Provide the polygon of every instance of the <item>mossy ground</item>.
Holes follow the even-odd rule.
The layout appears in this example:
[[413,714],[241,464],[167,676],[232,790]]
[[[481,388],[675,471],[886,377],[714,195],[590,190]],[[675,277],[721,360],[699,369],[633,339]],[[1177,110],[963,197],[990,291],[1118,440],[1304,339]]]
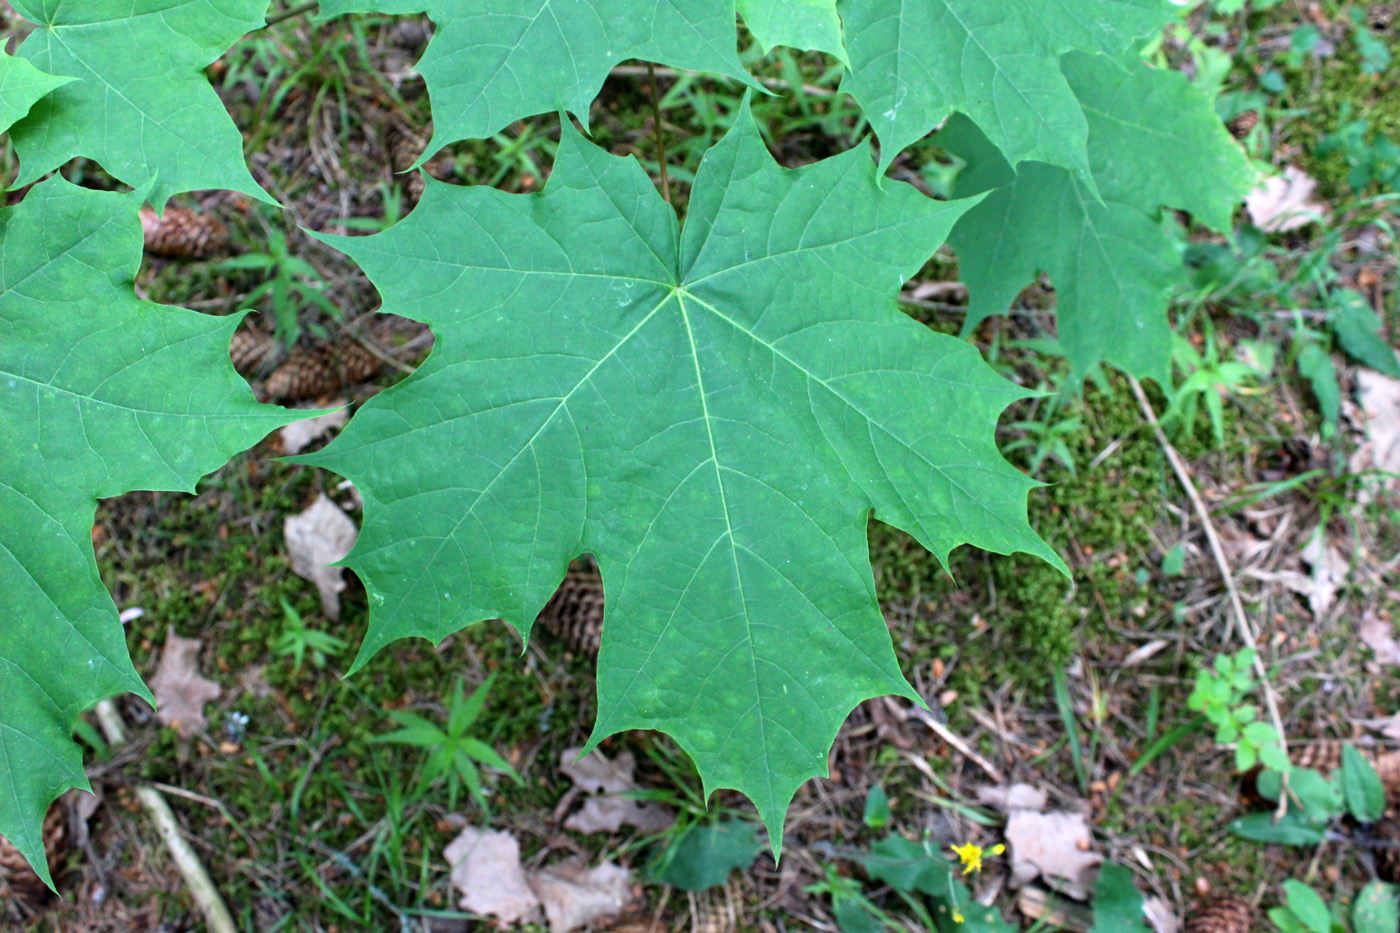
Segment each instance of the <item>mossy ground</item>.
[[[136,493],[102,505],[93,537],[103,578],[120,607],[146,610],[128,625],[129,648],[146,676],[168,629],[203,641],[202,672],[224,688],[204,730],[183,741],[132,700],[121,707],[136,735],[131,749],[91,760],[112,812],[98,819],[99,839],[118,840],[109,868],[157,880],[169,875],[162,849],[136,816],[129,787],[138,779],[163,783],[186,825],[242,928],[318,931],[397,928],[401,917],[448,919],[454,906],[441,850],[461,825],[489,820],[462,796],[453,807],[442,784],[417,788],[421,751],[374,741],[394,727],[387,712],[408,709],[437,718],[456,677],[473,686],[496,674],[478,735],[522,773],[523,785],[492,777],[490,825],[515,832],[527,856],[563,849],[644,866],[647,839],[565,834],[552,812],[569,786],[556,769],[563,750],[583,743],[593,715],[591,664],[541,635],[527,651],[504,625],[482,623],[439,644],[395,642],[349,678],[343,676],[368,621],[363,591],[351,584],[338,623],[324,618],[314,588],[290,572],[281,523],[324,491],[343,501],[335,475],[275,461],[264,444],[204,481],[195,496]],[[871,566],[902,665],[952,730],[1012,778],[1046,786],[1062,805],[1086,800],[1109,855],[1140,868],[1139,884],[1183,905],[1197,879],[1274,902],[1276,881],[1293,873],[1353,890],[1365,866],[1347,846],[1319,876],[1294,851],[1243,842],[1223,830],[1238,808],[1229,758],[1201,732],[1184,738],[1137,775],[1132,767],[1153,741],[1190,717],[1184,706],[1195,665],[1234,643],[1212,563],[1168,461],[1125,379],[1110,375],[1052,411],[1043,399],[1023,402],[1003,419],[1006,446],[1029,437],[1012,423],[1079,420],[1063,437],[1065,463],[1047,458],[1036,474],[1046,485],[1030,494],[1030,520],[1072,567],[1071,579],[1039,561],[959,549],[945,568],[902,532],[871,522]],[[373,290],[332,252],[297,231],[334,228],[346,215],[370,222],[393,215],[407,181],[385,168],[391,117],[422,127],[429,107],[415,79],[375,79],[363,62],[413,61],[413,40],[396,47],[398,19],[365,17],[349,29],[291,20],[233,50],[214,73],[237,123],[246,129],[257,177],[298,213],[281,217],[236,203],[226,217],[243,249],[259,250],[273,227],[319,268],[326,294],[351,318],[376,306]],[[865,793],[879,782],[894,801],[894,825],[909,832],[976,833],[947,803],[967,804],[985,775],[928,733],[885,722],[867,706],[836,746],[834,780],[803,788],[788,843],[789,893],[819,879],[833,846],[869,844],[877,835],[860,823]],[[1344,164],[1311,153],[1348,104],[1378,131],[1400,138],[1397,70],[1367,79],[1343,29],[1334,55],[1280,63],[1254,42],[1295,26],[1296,3],[1233,24],[1245,39],[1230,88],[1251,91],[1266,67],[1282,67],[1289,90],[1269,105],[1270,150],[1289,153],[1322,181],[1322,194],[1348,204]],[[1260,393],[1229,398],[1221,447],[1203,415],[1171,435],[1221,522],[1234,529],[1258,521],[1222,504],[1227,493],[1256,480],[1283,440],[1302,437],[1321,449],[1328,473],[1281,498],[1300,524],[1315,525],[1350,494],[1344,439],[1322,445],[1303,383],[1287,375]],[[1347,719],[1394,710],[1400,679],[1363,673],[1351,626],[1336,617],[1315,622],[1298,599],[1254,588],[1247,608],[1260,619],[1290,727],[1301,735],[1348,734]],[[854,146],[865,127],[819,56],[748,57],[777,88],[805,84],[818,93],[754,98],[776,155],[791,165]],[[682,209],[700,152],[733,120],[739,94],[725,83],[663,73],[659,81],[671,154],[673,199]],[[441,169],[451,180],[535,191],[547,177],[558,126],[546,119],[513,125],[493,141],[450,146]],[[645,69],[635,63],[606,86],[590,118],[595,142],[654,165],[655,141]],[[1045,333],[1049,291],[1030,289],[1014,317],[982,326],[976,339],[998,366],[1025,385],[1062,385],[1062,366],[1013,343]],[[258,276],[206,265],[158,262],[142,272],[149,297],[225,313],[258,284]],[[643,784],[661,790],[695,782],[682,757],[659,735],[616,736],[606,748],[635,751]],[[282,601],[353,647],[320,667],[274,654],[286,624]],[[125,882],[177,923],[192,923],[191,906],[173,882]],[[1393,552],[1400,523],[1378,508],[1361,536]],[[772,917],[802,908],[785,899],[746,913],[751,928],[772,929]],[[941,331],[957,332],[959,315],[912,305],[908,311]],[[1236,297],[1205,306],[1230,337],[1236,309]],[[1188,546],[1185,573],[1168,573],[1163,558],[1180,543]],[[779,871],[762,858],[753,877],[773,883],[755,903],[779,889]],[[664,913],[682,927],[697,900],[674,899]],[[957,261],[940,255],[922,278],[950,278]],[[922,151],[896,162],[901,177],[917,177]],[[1351,5],[1322,3],[1323,16],[1344,23]],[[1350,605],[1384,609],[1384,600],[1354,591]],[[1131,651],[1162,642],[1153,655],[1124,668]],[[1067,734],[1072,723],[1082,745],[1077,769]],[[316,49],[313,67],[294,74],[285,63],[303,60]],[[336,322],[308,313],[303,326],[332,328]],[[1029,469],[1033,445],[1010,456]],[[92,879],[77,856],[70,875]],[[1199,317],[1182,334],[1199,340]],[[1158,413],[1167,399],[1147,387]]]

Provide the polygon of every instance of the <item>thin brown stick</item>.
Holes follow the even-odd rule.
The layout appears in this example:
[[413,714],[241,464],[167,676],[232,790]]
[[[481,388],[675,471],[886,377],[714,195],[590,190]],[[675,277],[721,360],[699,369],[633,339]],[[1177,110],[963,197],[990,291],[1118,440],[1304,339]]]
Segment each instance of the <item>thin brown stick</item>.
[[[151,785],[137,785],[136,797],[147,811],[165,844],[173,862],[184,879],[191,895],[205,918],[206,924],[211,933],[236,933],[236,927],[224,902],[203,865],[182,835],[179,825],[163,795]],[[100,725],[109,745],[118,746],[126,743],[125,726],[112,701],[106,698],[98,703],[96,712]]]
[[667,203],[671,203],[666,156],[664,131],[659,103],[654,65],[649,61],[647,64],[649,93],[654,117],[654,128],[657,144],[660,179],[663,197]]
[[[1205,533],[1212,555],[1225,585],[1232,610],[1232,618],[1240,638],[1246,647],[1254,652],[1254,667],[1264,695],[1266,709],[1282,743],[1285,735],[1276,697],[1259,653],[1256,635],[1246,613],[1222,544],[1207,507],[1199,495],[1184,460],[1166,436],[1151,404],[1140,384],[1134,377],[1128,376],[1129,382],[1144,415],[1147,419],[1178,480],[1188,497]],[[1279,796],[1277,816],[1281,817],[1287,811],[1286,773],[1283,791]]]

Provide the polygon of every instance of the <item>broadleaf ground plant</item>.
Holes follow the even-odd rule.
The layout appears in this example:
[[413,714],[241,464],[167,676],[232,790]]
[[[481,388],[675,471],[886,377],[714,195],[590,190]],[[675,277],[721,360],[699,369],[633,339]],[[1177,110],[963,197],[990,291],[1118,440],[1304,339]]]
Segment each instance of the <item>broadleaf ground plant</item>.
[[[900,673],[875,597],[865,538],[869,515],[906,530],[941,559],[961,544],[1058,560],[1025,520],[1030,481],[1003,461],[992,442],[998,413],[1025,392],[998,377],[970,345],[929,331],[896,310],[896,292],[953,232],[978,317],[1005,311],[1015,292],[1044,270],[1062,294],[1060,327],[1077,369],[1105,360],[1142,376],[1166,377],[1165,298],[1179,267],[1160,231],[1169,206],[1219,228],[1252,175],[1190,83],[1137,54],[1172,12],[1167,0],[821,0],[682,0],[662,5],[625,0],[326,0],[320,15],[427,12],[439,27],[421,62],[435,119],[429,155],[450,140],[487,135],[521,116],[560,111],[560,157],[543,192],[526,196],[429,182],[422,202],[404,221],[375,236],[330,240],[365,269],[391,310],[432,324],[438,345],[421,370],[365,406],[333,447],[306,460],[354,478],[365,499],[366,528],[349,560],[370,592],[371,626],[359,662],[397,637],[441,638],[473,622],[502,617],[525,634],[575,556],[594,553],[608,589],[594,742],[622,728],[668,731],[695,759],[707,788],[735,787],[754,799],[778,849],[786,806],[801,782],[822,773],[835,729],[858,701],[879,694],[915,695]],[[39,821],[48,800],[85,780],[69,732],[84,706],[120,690],[142,691],[85,543],[94,497],[133,488],[182,488],[293,414],[257,405],[222,357],[233,323],[139,303],[130,291],[139,205],[218,185],[267,201],[242,162],[233,128],[198,70],[263,19],[260,0],[107,0],[79,5],[27,0],[14,6],[36,26],[0,72],[23,184],[81,155],[137,192],[105,195],[46,180],[0,216],[0,582],[0,830],[40,867]],[[738,63],[738,12],[761,44],[817,48],[849,66],[842,86],[864,110],[876,140],[796,171],[777,167],[747,112],[702,161],[682,219],[637,164],[605,153],[575,128],[611,67],[630,56],[755,84]],[[900,150],[942,125],[946,148],[969,163],[951,202],[938,202],[883,174]],[[1211,171],[1179,171],[1167,148],[1185,146]]]

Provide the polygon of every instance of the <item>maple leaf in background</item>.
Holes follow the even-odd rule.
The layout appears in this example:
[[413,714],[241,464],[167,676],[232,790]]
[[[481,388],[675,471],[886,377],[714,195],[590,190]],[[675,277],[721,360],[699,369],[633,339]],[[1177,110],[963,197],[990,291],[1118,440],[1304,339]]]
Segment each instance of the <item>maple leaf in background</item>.
[[158,212],[172,193],[216,187],[237,190],[270,204],[276,203],[252,178],[243,159],[241,136],[202,70],[247,33],[263,26],[268,0],[88,0],[82,4],[48,0],[12,0],[16,12],[38,26],[18,48],[18,56],[53,75],[72,79],[39,101],[9,132],[21,164],[16,186],[28,184],[76,156],[92,158],[117,179],[136,188],[151,182],[148,198]]
[[738,11],[745,25],[765,51],[780,45],[792,48],[826,52],[835,56],[843,63],[849,64],[842,37],[842,25],[837,9],[837,0],[737,0]]
[[69,737],[77,715],[105,696],[129,691],[151,698],[131,664],[115,607],[99,578],[90,537],[97,499],[136,489],[193,491],[195,480],[298,414],[259,404],[229,363],[229,340],[242,315],[218,318],[138,300],[132,288],[143,244],[138,209],[147,192],[116,194],[81,189],[56,176],[32,188],[21,203],[0,213],[0,463],[0,702],[0,830],[48,880],[39,828],[47,803],[68,787],[87,787],[80,750]]
[[786,807],[799,784],[826,771],[827,751],[842,720],[865,697],[914,693],[900,672],[875,596],[866,535],[869,514],[912,533],[941,559],[963,542],[1002,553],[1028,551],[1063,566],[1026,522],[1026,494],[1035,484],[1000,458],[992,437],[999,412],[1025,392],[995,375],[971,345],[934,333],[898,311],[894,298],[974,201],[938,202],[899,182],[881,186],[865,147],[792,172],[774,163],[746,109],[700,166],[684,230],[637,162],[608,155],[566,124],[551,181],[538,196],[428,182],[422,202],[405,220],[375,237],[322,237],[360,263],[392,312],[431,324],[438,340],[428,361],[411,377],[368,402],[331,446],[295,461],[325,467],[353,480],[365,500],[365,528],[346,562],[366,583],[372,619],[357,665],[396,637],[440,639],[474,621],[502,617],[525,634],[577,555],[592,551],[601,569],[608,601],[598,672],[599,714],[592,741],[631,727],[667,731],[691,754],[708,788],[734,787],[751,796],[778,844]]
[[969,116],[1011,164],[1033,160],[1064,167],[1092,191],[1094,184],[1087,147],[1088,124],[1067,78],[1060,72],[1059,55],[1076,48],[1117,56],[1172,18],[1172,6],[1162,0],[953,0],[839,0],[851,68],[841,85],[860,105],[881,143],[880,163],[882,172],[901,150],[922,138],[956,111]]
[[1172,335],[1167,318],[1168,294],[1179,278],[1181,263],[1177,247],[1162,227],[1161,208],[1184,209],[1215,230],[1228,231],[1233,208],[1253,186],[1257,174],[1215,114],[1211,101],[1179,73],[1119,64],[1103,56],[1075,53],[1062,57],[1061,68],[1089,120],[1089,156],[1102,201],[1066,169],[1033,161],[1012,167],[982,131],[965,117],[955,116],[933,141],[969,163],[954,187],[959,196],[991,192],[957,224],[949,240],[961,258],[960,271],[971,298],[964,334],[989,315],[1003,313],[1040,270],[1048,273],[1056,290],[1059,340],[1078,375],[1102,359],[1131,373],[1167,385]]
[[0,132],[5,132],[18,120],[26,115],[34,103],[53,90],[74,79],[46,74],[28,62],[0,51]]
[[758,87],[738,61],[733,0],[512,0],[322,0],[321,18],[359,12],[402,14],[425,12],[438,27],[416,69],[423,75],[432,104],[433,138],[418,160],[421,164],[445,145],[467,138],[488,138],[517,119],[565,109],[587,124],[590,106],[612,67],[627,59],[645,59],[678,68],[724,75]]

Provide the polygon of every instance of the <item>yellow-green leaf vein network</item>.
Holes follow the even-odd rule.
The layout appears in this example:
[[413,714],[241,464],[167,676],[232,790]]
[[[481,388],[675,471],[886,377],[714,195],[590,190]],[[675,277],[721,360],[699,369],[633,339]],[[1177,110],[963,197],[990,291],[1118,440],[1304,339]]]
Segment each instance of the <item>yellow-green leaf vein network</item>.
[[1056,557],[1026,524],[1025,499],[1032,482],[1003,461],[993,443],[994,422],[1021,390],[996,376],[971,345],[928,331],[898,311],[894,298],[973,202],[934,202],[903,183],[879,185],[870,151],[861,148],[792,172],[774,164],[746,110],[732,131],[702,160],[683,230],[638,163],[607,155],[566,126],[554,172],[544,192],[531,196],[429,183],[419,207],[396,227],[368,238],[325,238],[364,267],[390,311],[430,323],[438,339],[431,357],[413,376],[369,402],[327,450],[303,459],[352,478],[365,499],[366,525],[348,563],[367,585],[372,619],[358,663],[399,636],[439,639],[479,619],[503,618],[526,634],[574,556],[591,551],[600,563],[608,600],[598,672],[599,714],[593,738],[632,728],[665,730],[692,755],[708,788],[734,787],[753,798],[777,843],[787,805],[799,784],[822,772],[835,731],[855,704],[876,694],[912,694],[899,671],[874,592],[865,536],[870,513],[911,533],[942,559],[958,544]]

